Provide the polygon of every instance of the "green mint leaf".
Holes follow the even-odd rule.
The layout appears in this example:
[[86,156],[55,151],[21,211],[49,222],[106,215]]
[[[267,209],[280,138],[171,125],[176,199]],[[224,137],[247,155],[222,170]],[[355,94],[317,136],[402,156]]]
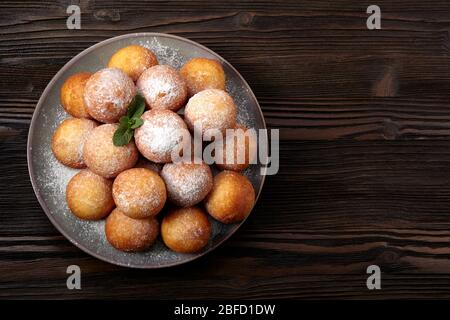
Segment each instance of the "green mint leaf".
[[119,127],[115,132],[113,136],[113,144],[116,146],[123,146],[127,144],[131,141],[131,139],[133,136],[133,132],[130,128],[126,127],[119,126]]
[[130,118],[138,118],[142,115],[145,110],[145,102],[144,98],[140,95],[136,94],[128,108],[127,115]]
[[128,107],[126,116],[131,119],[136,110],[138,106],[138,101],[139,99],[137,94],[132,100],[129,106]]
[[124,139],[126,142],[127,145],[131,140],[134,134],[134,131],[130,128],[126,130],[124,135]]
[[144,121],[139,117],[144,113],[145,109],[145,102],[144,98],[140,94],[136,94],[127,110],[127,115],[120,118],[119,123],[119,128],[115,132],[113,136],[113,144],[116,146],[124,146],[130,142],[134,134],[134,130],[142,125]]
[[145,110],[145,104],[144,99],[140,96],[138,96],[142,99],[139,103],[138,101],[138,105],[134,113],[133,114],[132,118],[140,118],[144,112]]
[[131,129],[135,129],[143,125],[144,121],[140,118],[133,118],[134,122],[131,126]]
[[122,116],[119,121],[120,127],[127,127],[129,126],[130,118],[127,116]]

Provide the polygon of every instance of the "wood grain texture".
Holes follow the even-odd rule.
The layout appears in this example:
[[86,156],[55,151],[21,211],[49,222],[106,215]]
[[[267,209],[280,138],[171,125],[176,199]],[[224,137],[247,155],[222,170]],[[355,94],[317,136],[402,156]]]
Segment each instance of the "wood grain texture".
[[[380,0],[375,3],[382,9],[382,30],[366,30],[366,11],[369,1],[293,1],[81,1],[82,30],[66,30],[66,6],[74,1],[0,1],[0,193],[0,298],[348,298],[450,298],[450,61],[449,57],[450,5],[448,1]],[[44,88],[59,69],[76,54],[99,41],[121,34],[144,31],[173,33],[204,44],[231,62],[248,81],[261,104],[268,126],[281,129],[281,167],[278,175],[269,177],[254,212],[238,233],[217,250],[195,262],[178,267],[153,271],[131,270],[106,264],[83,253],[61,236],[49,222],[36,200],[28,176],[26,160],[26,137],[34,108]],[[375,263],[382,268],[382,291],[366,290],[366,267]],[[82,291],[66,290],[66,267],[77,263],[82,269]]]

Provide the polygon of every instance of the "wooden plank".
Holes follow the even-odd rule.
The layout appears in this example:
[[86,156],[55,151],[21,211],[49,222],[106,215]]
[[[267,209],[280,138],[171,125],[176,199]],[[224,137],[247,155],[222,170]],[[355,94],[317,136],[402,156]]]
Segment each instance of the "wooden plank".
[[[143,5],[141,1],[82,1],[82,31],[68,31],[65,26],[67,1],[5,1],[0,3],[0,168],[0,298],[129,298],[130,294],[143,298],[209,298],[212,292],[218,298],[450,298],[450,222],[449,218],[450,112],[449,105],[450,69],[449,54],[450,2],[442,0],[376,1],[382,9],[382,31],[368,31],[365,26],[367,1],[310,1],[213,1],[206,4],[202,1],[156,1]],[[32,113],[42,91],[57,71],[78,52],[106,38],[132,32],[167,32],[184,36],[210,47],[231,62],[249,82],[260,102],[269,128],[279,128],[282,137],[280,174],[268,178],[255,211],[237,234],[217,250],[193,263],[165,270],[143,271],[116,267],[89,257],[64,239],[49,222],[36,200],[29,181],[26,162],[26,140]],[[79,264],[83,272],[83,291],[77,292],[66,290],[66,267],[71,264]],[[382,291],[367,291],[365,267],[374,263],[383,269]]]

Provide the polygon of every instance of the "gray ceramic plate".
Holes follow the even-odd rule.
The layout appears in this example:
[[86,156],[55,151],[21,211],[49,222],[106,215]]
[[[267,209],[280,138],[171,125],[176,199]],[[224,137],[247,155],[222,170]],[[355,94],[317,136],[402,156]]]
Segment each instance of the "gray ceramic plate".
[[[235,232],[241,224],[224,225],[211,219],[213,226],[213,236],[208,246],[201,252],[194,254],[179,254],[171,251],[159,240],[149,251],[142,253],[126,253],[116,250],[107,242],[104,232],[104,221],[91,222],[78,219],[68,209],[65,199],[65,191],[67,183],[77,170],[66,167],[57,162],[51,151],[51,137],[58,124],[69,116],[60,105],[59,88],[69,76],[77,72],[86,71],[94,72],[106,66],[111,55],[120,48],[133,44],[137,44],[147,47],[156,53],[160,64],[168,64],[179,69],[186,61],[194,57],[214,58],[222,62],[227,78],[227,90],[233,97],[238,107],[238,121],[256,129],[265,129],[265,122],[259,105],[249,86],[239,73],[226,61],[214,52],[199,44],[177,36],[153,33],[139,33],[125,35],[103,41],[83,51],[68,62],[53,78],[44,91],[35,109],[29,132],[27,152],[29,172],[34,191],[43,209],[53,224],[67,239],[86,252],[102,260],[118,265],[139,268],[159,268],[177,265],[190,261],[203,255],[215,248]],[[243,173],[252,181],[258,197],[263,186],[264,178],[260,171],[261,165],[253,165]]]

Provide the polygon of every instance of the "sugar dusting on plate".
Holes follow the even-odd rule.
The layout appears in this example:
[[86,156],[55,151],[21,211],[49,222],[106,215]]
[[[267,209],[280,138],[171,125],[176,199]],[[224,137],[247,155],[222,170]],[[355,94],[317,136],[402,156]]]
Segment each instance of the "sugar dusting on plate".
[[[48,198],[52,203],[55,206],[61,205],[60,200],[65,198],[66,186],[69,181],[79,170],[70,168],[65,166],[58,161],[57,161],[52,152],[51,147],[51,141],[52,135],[44,137],[44,143],[35,146],[41,157],[47,160],[42,165],[41,173],[37,176],[37,180],[43,188],[45,193],[52,195]],[[50,131],[54,132],[59,124],[64,120],[69,117],[68,115],[61,106],[57,106],[54,114],[43,113],[42,115],[43,121],[41,125],[53,129]],[[67,213],[65,209],[63,213]]]
[[156,37],[151,37],[151,39],[143,40],[139,41],[139,45],[147,48],[151,50],[156,54],[159,64],[166,64],[178,69],[187,61],[184,55],[182,55],[178,49],[163,45]]

